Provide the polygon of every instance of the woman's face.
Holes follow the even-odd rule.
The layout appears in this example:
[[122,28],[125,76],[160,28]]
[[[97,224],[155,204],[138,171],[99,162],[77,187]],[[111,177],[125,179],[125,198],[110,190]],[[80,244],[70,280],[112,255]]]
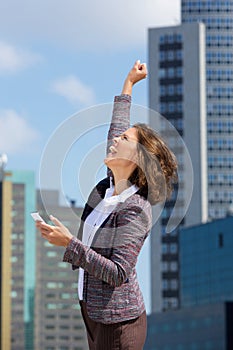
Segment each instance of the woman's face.
[[125,131],[122,135],[113,139],[113,143],[112,144],[109,148],[109,152],[105,160],[105,164],[112,170],[113,167],[125,167],[134,165],[136,169],[137,149],[137,144],[138,140],[137,136],[137,132],[136,128],[129,128],[129,129]]

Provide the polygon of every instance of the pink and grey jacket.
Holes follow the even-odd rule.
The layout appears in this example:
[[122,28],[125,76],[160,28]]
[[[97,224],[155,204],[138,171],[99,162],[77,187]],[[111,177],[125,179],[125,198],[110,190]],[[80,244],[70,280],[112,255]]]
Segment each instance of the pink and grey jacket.
[[[67,248],[64,255],[63,261],[71,263],[74,270],[80,267],[84,269],[84,280],[83,301],[86,302],[88,315],[94,321],[107,324],[121,322],[135,318],[142,314],[145,309],[143,297],[138,284],[136,271],[135,267],[139,253],[150,230],[152,221],[151,206],[147,199],[140,194],[140,190],[131,196],[124,202],[118,203],[115,209],[107,218],[96,232],[94,239],[90,248],[84,245],[81,240],[83,229],[83,225],[87,217],[96,205],[103,199],[106,189],[110,187],[110,179],[109,176],[98,183],[91,193],[86,204],[81,218],[81,222],[78,234],[78,238],[73,238]],[[111,125],[108,135],[108,141],[121,134],[130,127],[130,113],[131,97],[127,95],[115,96]]]

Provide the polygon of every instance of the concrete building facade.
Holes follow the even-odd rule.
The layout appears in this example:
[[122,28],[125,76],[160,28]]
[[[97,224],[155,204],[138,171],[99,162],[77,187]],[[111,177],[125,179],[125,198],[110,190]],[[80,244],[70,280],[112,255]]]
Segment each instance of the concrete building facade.
[[[45,240],[38,234],[36,239],[37,247],[36,259],[37,263],[36,274],[37,280],[35,304],[36,321],[35,326],[35,350],[84,350],[88,349],[86,335],[77,294],[78,271],[73,272],[70,264],[62,262],[64,252],[64,248],[54,246]],[[73,207],[59,206],[59,193],[56,191],[37,191],[37,208],[43,218],[49,223],[49,214],[53,215],[63,222],[75,236],[79,226],[82,209]]]
[[[160,28],[150,28],[149,33],[149,108],[160,113],[160,117],[155,118],[152,112],[150,118],[150,125],[162,135],[177,157],[178,163],[178,183],[171,199],[165,203],[161,216],[153,226],[151,237],[152,295],[152,311],[159,311],[179,307],[179,266],[178,255],[179,251],[178,230],[179,225],[185,226],[206,221],[208,216],[207,189],[206,144],[206,123],[205,74],[205,29],[203,24],[192,23],[179,26]],[[167,225],[173,221],[174,228],[167,233]],[[154,209],[154,217],[158,217],[157,211],[162,209],[157,206]]]

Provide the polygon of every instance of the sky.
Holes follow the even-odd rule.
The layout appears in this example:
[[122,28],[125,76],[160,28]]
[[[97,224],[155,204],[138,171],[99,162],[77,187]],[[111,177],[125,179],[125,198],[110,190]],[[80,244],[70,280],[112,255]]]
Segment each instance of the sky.
[[[35,172],[36,186],[62,190],[64,198],[71,198],[76,200],[77,205],[83,205],[87,196],[86,189],[82,190],[82,183],[94,183],[103,173],[102,161],[104,152],[104,140],[110,119],[112,103],[114,95],[120,94],[123,82],[129,70],[137,59],[147,63],[147,42],[148,28],[180,24],[180,0],[120,0],[116,1],[102,0],[95,1],[85,0],[42,0],[38,1],[26,0],[9,0],[0,2],[0,153],[6,153],[8,157],[7,170],[31,170]],[[135,86],[133,93],[133,103],[146,109],[147,105],[148,85],[146,79]],[[142,114],[141,120],[134,121],[143,121],[147,117]],[[94,165],[94,171],[90,165]]]

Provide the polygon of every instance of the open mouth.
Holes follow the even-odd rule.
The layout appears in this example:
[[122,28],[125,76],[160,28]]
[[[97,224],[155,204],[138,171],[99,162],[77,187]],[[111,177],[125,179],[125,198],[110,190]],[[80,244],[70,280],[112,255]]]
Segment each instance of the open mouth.
[[110,146],[109,148],[109,152],[113,155],[113,154],[117,153],[117,151],[115,147],[114,146]]

